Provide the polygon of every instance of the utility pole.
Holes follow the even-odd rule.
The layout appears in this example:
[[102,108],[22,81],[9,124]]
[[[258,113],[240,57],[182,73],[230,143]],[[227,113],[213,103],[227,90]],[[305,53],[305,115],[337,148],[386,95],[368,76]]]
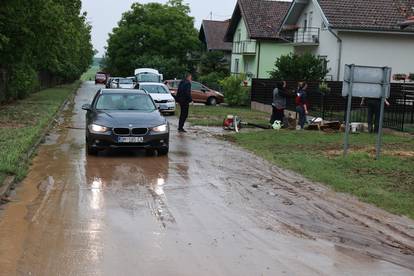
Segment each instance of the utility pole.
[[213,20],[213,12],[211,10],[210,15],[210,20]]

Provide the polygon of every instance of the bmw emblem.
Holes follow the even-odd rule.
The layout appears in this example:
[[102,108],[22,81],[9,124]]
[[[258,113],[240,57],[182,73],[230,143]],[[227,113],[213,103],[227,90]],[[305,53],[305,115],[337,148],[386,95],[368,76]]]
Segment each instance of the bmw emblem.
[[130,129],[132,127],[134,126],[131,124],[129,124]]

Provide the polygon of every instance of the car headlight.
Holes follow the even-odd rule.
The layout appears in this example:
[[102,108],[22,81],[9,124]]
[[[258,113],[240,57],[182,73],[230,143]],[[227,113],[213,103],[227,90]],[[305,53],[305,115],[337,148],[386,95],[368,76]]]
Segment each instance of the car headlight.
[[91,124],[90,126],[89,124],[89,128],[90,132],[101,133],[107,132],[109,129],[109,128],[95,124]]
[[217,95],[221,97],[225,97],[224,96],[222,93],[218,92],[216,92]]
[[152,131],[158,133],[163,133],[168,131],[168,125],[166,124],[165,124],[152,128]]

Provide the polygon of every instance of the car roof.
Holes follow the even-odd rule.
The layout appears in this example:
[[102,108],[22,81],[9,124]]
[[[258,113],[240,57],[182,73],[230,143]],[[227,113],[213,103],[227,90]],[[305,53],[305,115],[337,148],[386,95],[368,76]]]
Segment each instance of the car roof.
[[165,86],[165,85],[164,83],[152,82],[141,82],[140,85],[145,85],[143,86],[148,85],[161,86]]
[[101,94],[138,94],[149,94],[146,91],[137,89],[102,89],[100,93]]

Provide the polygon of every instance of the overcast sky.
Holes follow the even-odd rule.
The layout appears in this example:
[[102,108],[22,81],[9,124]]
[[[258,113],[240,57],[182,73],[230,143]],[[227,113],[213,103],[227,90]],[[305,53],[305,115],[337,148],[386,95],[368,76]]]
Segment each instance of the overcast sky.
[[[142,0],[138,1],[130,0],[82,0],[83,4],[83,10],[88,12],[88,19],[93,26],[92,35],[93,42],[95,49],[99,51],[98,56],[102,56],[104,53],[104,46],[106,46],[108,35],[117,24],[120,19],[121,19],[122,13],[130,9],[132,3],[137,2],[145,3],[152,2],[157,2],[164,3],[168,0]],[[191,14],[196,20],[196,27],[199,28],[202,20],[210,18],[210,12],[213,12],[213,20],[224,20],[231,17],[236,1],[237,0],[185,0],[185,2],[189,4],[191,9]]]

